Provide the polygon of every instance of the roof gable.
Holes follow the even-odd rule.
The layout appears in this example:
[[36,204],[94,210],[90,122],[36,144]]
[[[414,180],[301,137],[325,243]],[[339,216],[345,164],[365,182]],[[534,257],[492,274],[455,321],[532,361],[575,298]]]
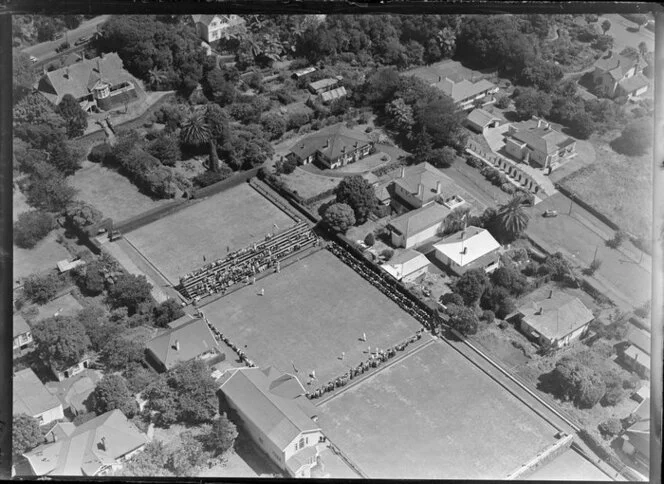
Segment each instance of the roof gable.
[[577,297],[571,296],[561,291],[554,291],[549,298],[542,299],[520,307],[518,310],[523,316],[528,325],[541,334],[551,340],[563,338],[568,334],[592,321],[595,317],[592,313]]
[[306,158],[318,151],[332,161],[346,152],[353,151],[359,147],[371,144],[370,138],[363,133],[346,128],[343,123],[338,123],[321,130],[297,143],[291,147],[290,151],[302,158]]
[[13,390],[12,394],[13,402],[13,414],[24,413],[33,417],[52,409],[59,407],[61,403],[55,396],[50,393],[31,369],[28,368],[15,373],[13,377]]
[[24,334],[31,331],[31,329],[26,321],[20,313],[13,313],[13,337],[15,338],[20,335]]
[[480,108],[477,108],[470,112],[467,118],[468,121],[478,126],[485,127],[490,123],[494,121],[500,121],[500,118],[497,117],[485,110]]
[[486,255],[496,251],[500,249],[500,245],[492,236],[488,230],[472,226],[468,226],[465,231],[457,232],[446,237],[438,243],[434,245],[435,249],[460,266],[463,267]]
[[514,126],[515,130],[506,132],[506,136],[511,137],[528,145],[531,149],[548,155],[566,147],[576,141],[573,138],[569,137],[550,127],[539,127],[533,124],[533,120],[526,123],[522,123],[520,127]]
[[444,205],[440,203],[435,202],[418,209],[406,213],[390,221],[389,225],[397,230],[407,238],[412,236],[437,224],[441,223],[452,211]]
[[207,352],[222,350],[204,319],[195,319],[170,329],[152,339],[146,344],[146,348],[168,369],[176,365],[193,359]]

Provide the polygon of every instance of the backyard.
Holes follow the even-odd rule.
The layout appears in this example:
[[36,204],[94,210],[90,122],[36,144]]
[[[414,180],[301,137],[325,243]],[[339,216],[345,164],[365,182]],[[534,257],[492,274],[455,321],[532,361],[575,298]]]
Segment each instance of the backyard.
[[285,174],[280,175],[280,179],[284,182],[287,188],[295,192],[304,199],[308,199],[328,190],[334,189],[342,179],[338,178],[315,174],[305,170],[298,166],[293,172],[287,175]]

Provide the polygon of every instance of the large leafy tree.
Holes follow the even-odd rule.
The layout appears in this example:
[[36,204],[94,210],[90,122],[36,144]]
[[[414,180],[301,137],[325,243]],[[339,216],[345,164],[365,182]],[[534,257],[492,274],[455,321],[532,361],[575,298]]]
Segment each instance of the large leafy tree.
[[25,279],[23,287],[25,297],[35,303],[40,304],[44,304],[54,298],[57,292],[59,285],[59,281],[56,275],[49,273],[44,275],[34,274]]
[[476,269],[472,269],[466,272],[458,279],[454,285],[454,291],[462,297],[466,306],[472,306],[476,304],[486,289],[489,285],[489,280],[484,270],[480,268]]
[[463,335],[465,336],[477,333],[479,325],[479,321],[473,309],[462,306],[455,306],[453,303],[447,306],[447,313],[449,317],[448,322],[449,326],[453,328]]
[[28,186],[25,192],[28,204],[36,208],[51,212],[60,212],[73,200],[77,192],[77,190],[71,186],[64,176],[54,167],[44,162],[38,162],[32,168],[33,172],[28,179]]
[[517,114],[523,119],[528,119],[534,116],[539,116],[546,117],[550,113],[552,106],[551,96],[545,92],[532,88],[518,88],[513,98]]
[[652,145],[653,133],[652,123],[646,118],[632,122],[623,129],[620,136],[611,142],[611,146],[615,152],[629,156],[638,156],[647,153]]
[[99,415],[114,410],[119,410],[129,418],[133,417],[137,412],[139,406],[127,387],[125,379],[121,375],[110,374],[104,376],[87,399],[87,407]]
[[166,327],[171,322],[185,315],[184,311],[178,302],[174,299],[169,298],[155,307],[153,311],[154,321],[155,325],[162,327]]
[[21,52],[14,48],[12,53],[13,83],[14,102],[16,103],[29,94],[35,81],[35,75],[28,54]]
[[153,440],[146,445],[143,451],[138,454],[125,464],[119,474],[125,476],[172,477],[173,473],[167,469],[167,465],[170,455],[166,447],[161,440]]
[[58,105],[57,111],[66,122],[67,135],[71,138],[82,136],[87,126],[87,115],[75,98],[70,94],[66,94],[62,99]]
[[237,428],[227,417],[225,413],[223,413],[211,424],[209,431],[202,436],[202,440],[205,448],[216,456],[223,454],[233,447],[235,441],[238,435]]
[[355,216],[352,208],[348,205],[344,203],[334,203],[327,207],[323,214],[323,219],[325,222],[332,230],[345,233],[349,228],[355,224]]
[[113,371],[121,371],[126,369],[133,363],[139,363],[143,361],[145,348],[140,342],[126,338],[116,332],[110,339],[106,341],[101,351],[100,360],[107,369]]
[[70,317],[56,316],[35,323],[32,328],[34,338],[37,344],[37,352],[41,360],[50,364],[59,370],[65,369],[80,362],[82,358],[91,348],[91,343],[83,325],[76,319]]
[[41,444],[44,440],[44,436],[39,424],[35,418],[26,414],[22,413],[13,415],[12,428],[12,455],[19,456]]
[[34,210],[19,214],[17,221],[13,224],[14,242],[19,247],[29,249],[34,247],[37,243],[49,234],[54,227],[54,219],[50,214]]
[[497,219],[506,236],[510,238],[516,237],[525,231],[529,221],[529,217],[523,207],[523,198],[521,194],[516,194],[507,202],[499,207],[497,214]]
[[77,200],[68,205],[65,210],[65,221],[69,226],[82,229],[98,223],[103,219],[103,213],[90,204],[86,202]]
[[178,447],[177,451],[171,453],[166,466],[174,472],[176,476],[190,476],[195,474],[198,469],[204,465],[208,457],[204,449],[203,445],[189,430],[180,434],[180,439],[181,443]]
[[373,187],[365,179],[360,176],[351,176],[343,179],[335,189],[336,198],[336,202],[349,205],[353,209],[357,224],[362,224],[368,219],[369,215],[377,206],[377,201]]
[[116,281],[110,288],[108,292],[108,297],[109,301],[113,307],[126,307],[131,315],[134,313],[140,304],[148,300],[151,296],[151,285],[144,275],[137,276],[132,274],[124,273],[118,277]]

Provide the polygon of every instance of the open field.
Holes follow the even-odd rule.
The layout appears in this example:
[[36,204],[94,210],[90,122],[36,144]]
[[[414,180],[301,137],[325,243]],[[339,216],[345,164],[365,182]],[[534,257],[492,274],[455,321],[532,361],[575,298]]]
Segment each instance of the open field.
[[339,184],[342,178],[335,178],[322,175],[318,175],[304,170],[298,167],[290,174],[286,175],[284,174],[280,176],[281,179],[289,189],[297,191],[300,196],[305,199],[318,195],[318,194],[334,188]]
[[38,308],[39,313],[34,319],[34,321],[39,321],[54,316],[56,313],[61,316],[74,316],[77,312],[83,308],[79,302],[70,294],[66,294],[57,298]]
[[13,280],[15,288],[18,280],[22,279],[34,273],[41,273],[50,270],[55,269],[58,261],[69,258],[70,254],[65,248],[56,241],[57,231],[53,231],[48,236],[43,239],[32,249],[23,249],[13,246]]
[[293,220],[247,184],[243,184],[201,201],[171,215],[133,231],[126,238],[148,259],[161,271],[172,284],[177,284],[180,277],[204,264],[203,257],[209,262],[217,258],[224,258],[228,252],[240,249],[255,241],[263,240],[266,234],[273,232],[275,222],[281,230],[294,224]]
[[587,203],[605,215],[620,227],[638,236],[649,238],[651,229],[652,209],[652,154],[635,157],[626,157],[615,153],[607,143],[599,141],[594,143],[596,152],[596,162],[579,170],[561,181],[561,184],[571,190]]
[[[256,285],[241,289],[205,306],[203,312],[211,323],[240,347],[247,346],[243,351],[261,367],[272,365],[282,371],[293,371],[293,363],[299,371],[299,376],[305,384],[311,371],[315,370],[320,385],[348,371],[349,367],[366,360],[368,346],[383,348],[400,342],[415,333],[421,325],[327,250],[321,250],[281,270],[257,281]],[[363,331],[367,337],[368,343],[360,341]],[[258,295],[262,287],[266,291],[264,296]],[[341,360],[342,351],[346,356]]]
[[71,182],[74,187],[79,190],[78,198],[91,204],[101,211],[105,216],[110,217],[117,223],[138,215],[144,212],[169,202],[171,200],[155,200],[144,194],[124,176],[113,170],[96,163],[85,161],[81,170],[71,177]]
[[371,478],[391,478],[502,479],[553,443],[555,430],[478,369],[447,345],[435,342],[395,364],[385,368],[372,377],[320,406],[319,423],[328,437]]

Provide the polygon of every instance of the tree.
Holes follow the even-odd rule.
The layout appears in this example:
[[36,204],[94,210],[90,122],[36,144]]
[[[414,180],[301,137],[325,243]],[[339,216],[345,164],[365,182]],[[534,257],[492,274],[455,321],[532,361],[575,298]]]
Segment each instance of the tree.
[[510,238],[515,238],[526,230],[529,219],[529,217],[523,208],[523,199],[520,194],[516,194],[506,203],[500,206],[497,215],[497,219],[504,233]]
[[431,159],[430,163],[434,166],[438,168],[449,168],[456,161],[457,157],[457,153],[455,149],[446,145],[445,147],[436,149],[432,151],[431,155]]
[[567,400],[573,400],[575,405],[581,408],[591,408],[598,403],[606,391],[606,387],[600,376],[596,372],[573,357],[567,356],[559,360],[550,374],[551,384],[551,390],[560,398]]
[[286,121],[283,116],[277,113],[271,112],[266,112],[261,117],[260,122],[264,130],[269,136],[269,140],[274,140],[279,138],[285,133],[287,126]]
[[173,167],[179,159],[183,159],[178,141],[175,137],[162,134],[150,142],[146,147],[146,151],[156,158],[165,166]]
[[147,300],[151,297],[151,290],[152,286],[144,275],[137,276],[132,274],[124,273],[118,277],[115,283],[109,288],[108,295],[110,304],[114,307],[126,307],[131,315],[135,312],[139,304]]
[[29,276],[24,282],[23,288],[25,297],[32,302],[39,304],[44,304],[54,298],[57,292],[59,285],[59,281],[56,275],[49,273],[44,275],[37,275],[37,274]]
[[55,19],[47,17],[42,17],[36,22],[37,36],[37,41],[42,42],[52,41],[57,33],[56,28]]
[[173,477],[173,473],[166,468],[169,458],[169,454],[163,442],[158,440],[153,440],[146,445],[143,451],[139,453],[123,465],[121,472],[121,476],[136,476],[159,477]]
[[138,412],[138,404],[127,388],[126,381],[121,375],[109,374],[104,376],[87,399],[87,407],[98,415],[117,409],[119,410],[129,418],[131,418]]
[[495,270],[491,273],[490,279],[493,284],[504,288],[514,295],[519,296],[526,292],[528,286],[528,282],[526,278],[514,265],[510,264],[511,265],[505,265]]
[[648,52],[648,48],[647,44],[643,41],[641,41],[638,45],[638,51],[642,58],[645,58]]
[[470,308],[462,306],[456,306],[451,304],[446,307],[449,316],[448,325],[465,336],[472,335],[477,333],[479,325],[479,321],[474,311]]
[[180,133],[180,137],[183,144],[193,146],[199,146],[205,144],[209,144],[210,154],[210,170],[215,171],[216,164],[218,160],[216,149],[216,144],[211,135],[210,128],[207,123],[203,114],[197,112],[190,115],[182,124]]
[[344,178],[335,188],[336,202],[349,205],[353,210],[357,224],[364,224],[377,205],[374,189],[364,178],[358,175]]
[[136,341],[123,337],[118,331],[109,338],[106,342],[101,350],[100,356],[100,360],[107,370],[114,371],[121,371],[126,369],[131,363],[141,363],[144,359],[144,353],[145,349],[143,345]]
[[65,208],[65,223],[72,228],[81,229],[94,225],[101,221],[103,218],[103,214],[89,203],[78,200],[71,203]]
[[637,156],[642,155],[648,152],[652,145],[652,126],[648,119],[641,118],[635,121],[626,126],[622,131],[621,135],[610,143],[613,150],[621,154],[629,156]]
[[76,319],[69,317],[56,316],[35,323],[32,327],[34,338],[37,344],[37,353],[42,361],[60,370],[66,369],[80,362],[82,358],[90,349],[91,343],[83,325]]
[[31,249],[41,240],[49,234],[54,227],[54,219],[50,214],[35,210],[21,213],[13,226],[14,242],[19,248]]
[[604,34],[605,34],[610,30],[611,26],[611,22],[607,19],[606,19],[601,23],[601,27]]
[[542,59],[536,59],[527,64],[521,75],[521,81],[524,85],[533,86],[541,90],[548,92],[552,92],[559,82],[563,77],[564,73],[561,67],[552,62],[549,62]]
[[458,293],[463,298],[465,306],[472,306],[476,304],[489,284],[489,280],[484,270],[480,268],[478,269],[472,269],[466,272],[458,279],[454,285],[454,292]]
[[575,114],[573,116],[568,122],[569,126],[574,136],[580,139],[588,139],[596,129],[596,124],[592,117],[587,112],[583,111]]
[[35,418],[24,413],[13,414],[12,429],[12,452],[14,456],[20,456],[41,444],[44,440],[44,436],[38,422]]
[[455,209],[445,218],[444,223],[444,233],[449,234],[461,231],[468,225],[470,209],[469,207],[461,207]]
[[367,246],[372,247],[375,243],[375,238],[374,234],[370,232],[371,233],[368,233],[364,240],[364,242]]
[[85,266],[82,273],[77,279],[78,284],[85,293],[94,296],[99,294],[104,290],[106,283],[106,277],[102,265],[96,261],[92,261]]
[[199,440],[195,438],[191,432],[187,431],[180,435],[181,444],[175,452],[171,453],[166,466],[171,469],[176,475],[181,477],[194,475],[198,469],[204,464],[207,458],[205,451],[204,453],[203,445]]
[[602,260],[600,259],[593,259],[589,266],[585,269],[584,273],[591,276],[600,268],[602,264]]
[[449,292],[442,295],[439,299],[440,303],[446,306],[451,305],[449,304],[460,306],[464,306],[464,301],[463,297],[458,294],[453,292]]
[[513,98],[517,114],[523,119],[528,119],[534,116],[538,116],[547,117],[552,107],[552,101],[550,96],[546,93],[533,88],[518,88]]
[[[33,71],[32,64],[29,58],[29,55],[23,52],[19,52],[17,49],[13,49],[12,54],[12,59],[13,77],[12,75],[13,84],[14,104],[19,102],[32,91],[32,86],[35,80],[35,75]],[[18,122],[15,118],[14,123]]]
[[202,436],[203,443],[205,448],[216,456],[223,454],[233,447],[235,441],[238,435],[237,428],[227,417],[225,413],[222,413],[218,419],[214,420],[210,428],[209,432]]
[[71,94],[65,94],[59,104],[58,103],[57,111],[62,117],[65,120],[68,138],[73,138],[82,136],[88,124],[87,121],[87,113],[83,110],[78,102]]
[[514,300],[507,289],[501,286],[489,286],[482,295],[481,300],[481,307],[484,309],[493,311],[497,317],[503,319],[517,308]]
[[605,51],[613,48],[614,42],[614,38],[609,35],[600,35],[591,45],[591,47],[599,51]]
[[619,419],[615,418],[611,418],[603,422],[598,425],[598,429],[602,435],[606,438],[608,437],[612,437],[619,434],[622,430],[622,424]]
[[400,98],[396,98],[387,104],[385,110],[388,117],[389,125],[403,136],[409,137],[413,126],[415,122],[412,107],[406,104],[404,100]]
[[579,372],[580,374],[577,385],[577,395],[574,403],[580,408],[593,408],[602,398],[606,392],[606,386],[600,375],[593,371],[583,367],[583,370]]
[[36,164],[33,169],[33,173],[29,177],[29,183],[25,193],[28,204],[36,208],[51,212],[59,212],[65,208],[73,199],[77,192],[56,168],[46,163],[42,162]]
[[352,208],[348,204],[342,203],[335,203],[327,207],[323,215],[323,220],[332,230],[345,233],[348,228],[355,225],[356,219]]
[[170,298],[153,308],[154,325],[161,327],[166,327],[171,322],[182,317],[185,313],[181,306],[175,299]]
[[433,145],[431,136],[427,132],[426,127],[421,127],[421,128],[416,136],[414,141],[413,160],[416,165],[423,162],[427,162],[433,158]]

